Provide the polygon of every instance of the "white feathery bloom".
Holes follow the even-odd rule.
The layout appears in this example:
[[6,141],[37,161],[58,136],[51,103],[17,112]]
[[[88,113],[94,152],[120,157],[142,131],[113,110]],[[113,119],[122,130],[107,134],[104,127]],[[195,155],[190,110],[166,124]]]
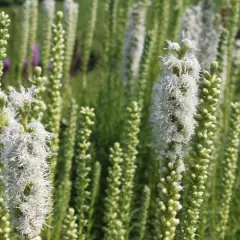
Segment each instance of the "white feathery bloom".
[[140,65],[140,62],[144,47],[145,33],[146,29],[145,31],[146,13],[148,4],[143,2],[139,2],[134,4],[131,10],[130,15],[129,22],[125,34],[125,38],[123,50],[123,54],[121,70],[121,78],[124,85],[132,84],[134,79],[138,74],[139,69]]
[[30,104],[34,102],[35,101],[34,97],[35,87],[33,86],[30,88],[26,90],[25,89],[25,88],[21,86],[20,88],[20,92],[18,92],[14,89],[12,89],[10,90],[9,99],[10,100],[13,107],[17,109],[22,107],[26,104]]
[[169,40],[167,40],[168,46],[168,48],[167,49],[171,51],[172,50],[179,51],[181,49],[179,44],[171,41]]
[[0,159],[4,166],[3,170],[1,172],[1,176],[3,180],[5,189],[5,198],[11,215],[13,220],[13,224],[20,233],[31,238],[37,236],[40,232],[47,216],[51,210],[51,187],[49,179],[48,181],[49,170],[46,160],[51,154],[47,145],[50,135],[40,123],[35,122],[30,124],[29,125],[30,132],[24,132],[22,125],[18,123],[12,124],[2,129],[0,143],[2,146],[1,155]]
[[[197,97],[199,73],[200,71],[200,66],[197,60],[189,49],[180,60],[176,53],[171,52],[162,58],[162,61],[164,69],[164,76],[161,76],[158,81],[154,84],[153,91],[153,100],[152,111],[150,119],[153,128],[154,142],[156,148],[160,150],[164,150],[167,144],[173,141],[177,143],[176,148],[177,152],[182,152],[182,145],[185,145],[189,142],[192,135],[194,133],[195,123],[194,117],[196,113],[196,107],[198,102]],[[184,38],[181,43],[184,44],[185,40]]]
[[[19,109],[34,102],[34,86],[26,91],[22,86],[20,94],[13,89],[10,92],[8,106],[3,106],[2,110],[6,117],[7,124],[2,126],[0,136],[0,142],[1,148],[0,161],[3,165],[3,169],[1,169],[0,176],[4,184],[4,198],[13,220],[13,224],[22,235],[31,238],[38,236],[45,221],[46,216],[50,213],[52,205],[51,196],[51,185],[49,179],[49,168],[46,160],[51,154],[48,145],[51,135],[40,122],[36,121],[30,123],[24,122],[28,126],[24,126],[16,119]],[[24,111],[19,116],[23,117]]]
[[191,8],[187,8],[183,17],[182,22],[182,30],[189,32],[191,36],[196,43],[196,50],[195,54],[200,63],[203,68],[208,68],[212,62],[216,60],[217,50],[217,33],[215,23],[214,4],[209,2],[200,2],[199,4]]

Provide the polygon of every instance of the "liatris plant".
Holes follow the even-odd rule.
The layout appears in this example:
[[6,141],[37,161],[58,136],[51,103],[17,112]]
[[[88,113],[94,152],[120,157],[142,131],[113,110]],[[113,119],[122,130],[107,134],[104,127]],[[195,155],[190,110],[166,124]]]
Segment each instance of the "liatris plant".
[[128,108],[127,107],[127,112],[125,125],[122,143],[123,147],[123,171],[124,171],[122,179],[122,186],[120,204],[121,204],[120,217],[124,228],[126,232],[125,236],[128,240],[128,236],[130,228],[129,226],[130,222],[132,206],[134,180],[134,178],[137,164],[136,163],[137,152],[138,154],[137,147],[139,142],[138,138],[140,121],[140,108],[136,102],[132,102]]
[[30,13],[30,21],[29,25],[30,30],[29,33],[28,50],[29,68],[30,70],[31,68],[32,58],[34,47],[36,40],[37,29],[38,19],[38,0],[31,0]]
[[[59,240],[64,239],[93,240],[97,239],[132,240],[213,239],[217,237],[234,240],[239,239],[239,171],[235,171],[237,164],[239,115],[239,35],[237,29],[240,0],[223,1],[155,0],[129,0],[83,1],[79,6],[77,0],[51,1],[24,0],[22,8],[14,8],[10,13],[11,23],[10,28],[11,38],[7,49],[9,19],[6,14],[0,12],[0,76],[3,84],[0,96],[0,239]],[[181,20],[183,28],[190,32],[191,40],[189,35],[183,35],[179,44],[175,42]],[[20,86],[20,92],[14,90],[17,79],[26,87],[35,86],[27,90]],[[232,114],[229,122],[230,103],[234,100]],[[159,66],[158,61],[159,55],[166,55],[161,58],[163,64]],[[219,69],[211,62],[217,58]],[[77,109],[81,109],[78,126]],[[55,15],[55,8],[64,10]],[[226,79],[221,83],[218,77]],[[40,121],[46,124],[46,131]]]
[[[10,25],[10,20],[8,16],[8,15],[3,12],[1,12],[0,15],[0,40],[1,38],[0,45],[0,78],[3,74],[3,61],[6,57],[7,41],[9,37],[8,31],[9,23]],[[1,83],[0,81],[0,85],[1,87]]]
[[41,49],[42,62],[44,73],[48,69],[50,53],[52,36],[52,27],[54,20],[55,2],[54,0],[44,0],[43,3],[44,22],[43,27],[43,32],[42,37],[43,35],[42,44],[42,51]]
[[[51,61],[53,65],[52,71],[49,75],[49,86],[51,90],[49,92],[50,97],[48,118],[49,124],[49,128],[50,132],[55,133],[51,141],[51,149],[53,153],[57,154],[59,146],[59,138],[58,140],[60,126],[61,110],[61,97],[60,92],[61,84],[61,80],[63,76],[63,70],[64,48],[64,32],[62,23],[63,13],[61,12],[57,12],[57,16],[56,23],[53,27],[53,39],[52,56]],[[51,165],[52,173],[54,173],[56,166],[56,156],[51,157]]]
[[221,182],[221,196],[219,204],[219,220],[217,228],[218,235],[221,239],[225,239],[225,238],[229,216],[230,203],[231,203],[233,185],[235,180],[235,174],[237,166],[238,154],[239,141],[240,129],[240,104],[237,102],[231,104],[232,112],[229,125],[229,132],[226,150],[225,151],[225,156],[223,160],[223,178]]
[[168,47],[169,53],[162,58],[164,70],[163,76],[159,80],[154,86],[152,111],[151,116],[151,120],[153,128],[154,144],[159,153],[160,162],[158,191],[159,195],[157,199],[156,220],[156,239],[174,239],[177,225],[179,224],[179,220],[177,214],[182,207],[180,203],[181,192],[183,188],[182,183],[182,175],[185,169],[185,165],[183,159],[186,154],[190,139],[194,132],[197,101],[197,82],[199,78],[200,66],[192,52],[195,48],[194,42],[190,39],[183,36],[181,41],[181,45],[168,41]]
[[101,165],[99,162],[95,162],[93,169],[93,175],[91,183],[91,198],[89,211],[88,216],[87,236],[87,239],[91,239],[92,233],[93,235],[92,231],[95,219],[94,220],[94,216],[96,205],[97,199],[99,194],[100,186],[101,169]]
[[224,124],[225,134],[228,128],[228,120],[230,111],[229,109],[230,104],[232,100],[232,96],[231,92],[232,84],[231,74],[232,64],[231,65],[234,44],[237,31],[237,26],[239,17],[240,7],[240,2],[237,0],[232,0],[231,3],[230,13],[231,15],[229,19],[228,25],[227,25],[229,33],[228,41],[227,60],[228,64],[227,71],[227,78],[225,90],[224,95],[225,100],[224,109],[224,116],[223,114],[224,120]]
[[[157,35],[158,33],[155,49],[154,61],[156,61],[160,54],[164,45],[168,30],[170,14],[169,13],[170,2],[167,0],[163,0],[162,2],[158,1],[154,1],[154,19],[157,23],[158,26],[162,26],[157,28]],[[159,73],[159,70],[156,71]]]
[[[109,30],[110,36],[109,34],[110,40],[109,38],[110,44],[110,51],[114,50],[114,49],[116,46],[114,42],[115,37],[116,38],[118,18],[118,12],[119,0],[108,0],[107,4],[106,5],[107,10],[108,8],[109,18]],[[113,57],[112,55],[111,57]],[[111,55],[111,52],[110,53]]]
[[39,47],[38,43],[35,43],[33,47],[32,56],[32,66],[33,68],[37,67],[40,63],[40,54]]
[[143,190],[142,197],[142,205],[140,209],[139,220],[138,227],[139,233],[139,240],[143,240],[145,236],[146,232],[146,228],[148,217],[148,213],[150,205],[151,194],[151,190],[146,186],[145,185]]
[[122,170],[121,166],[123,161],[122,156],[122,150],[119,143],[115,143],[113,148],[110,149],[110,162],[111,166],[109,168],[109,174],[107,180],[108,186],[107,186],[105,202],[105,211],[104,218],[106,226],[104,227],[105,235],[105,240],[111,240],[124,239],[125,232],[122,222],[120,218],[120,198],[121,190],[120,188],[121,184]]
[[147,82],[151,68],[151,63],[153,59],[154,53],[154,48],[156,43],[157,37],[157,33],[156,28],[157,30],[157,25],[154,25],[154,26],[151,32],[150,31],[146,37],[146,38],[145,42],[143,55],[142,55],[140,67],[137,85],[137,99],[141,112],[144,106],[146,94],[147,86]]
[[82,69],[83,73],[83,85],[86,89],[87,79],[87,71],[90,54],[91,49],[93,40],[93,36],[94,34],[96,21],[97,15],[98,0],[91,0],[90,4],[89,17],[89,26],[87,30],[84,47],[83,54],[83,65]]
[[121,77],[123,84],[127,86],[132,86],[134,78],[138,75],[140,65],[140,61],[143,51],[144,47],[145,31],[145,24],[147,5],[145,2],[139,2],[135,4],[134,3],[131,13],[129,21],[128,26],[125,33],[125,39],[123,51],[123,55],[121,73]]
[[123,2],[121,8],[119,10],[119,21],[121,21],[120,24],[120,29],[119,29],[121,34],[123,33],[122,29],[125,29],[129,18],[129,12],[132,6],[133,2],[133,0],[127,0]]
[[220,84],[221,80],[217,77],[217,64],[216,62],[211,65],[210,73],[206,71],[203,74],[204,77],[201,83],[200,88],[198,113],[196,118],[198,123],[196,131],[196,135],[194,140],[194,144],[189,162],[190,167],[189,168],[191,172],[189,179],[187,179],[187,183],[189,186],[187,190],[186,198],[184,202],[186,206],[183,213],[184,217],[180,227],[182,232],[182,239],[195,239],[202,205],[206,191],[210,160],[213,153],[214,143],[214,132],[216,127],[216,123],[218,107],[217,105],[220,93]]
[[80,113],[80,126],[78,148],[76,162],[77,166],[76,171],[75,190],[76,191],[75,206],[77,213],[77,218],[79,223],[78,230],[78,240],[84,240],[86,237],[87,216],[86,215],[89,209],[88,201],[90,197],[90,193],[88,188],[90,181],[89,172],[90,174],[90,165],[91,155],[89,151],[91,143],[90,143],[89,139],[91,135],[94,122],[95,115],[93,109],[86,107],[87,108],[82,107]]
[[[118,47],[116,46],[118,41],[115,40],[117,37],[118,16],[119,16],[118,11],[119,4],[119,0],[108,0],[105,2],[104,9],[105,20],[104,25],[105,38],[104,49],[104,56],[105,64],[109,65],[110,66],[105,66],[109,69],[109,73],[111,76],[112,72],[111,66],[112,67],[113,66],[113,62],[117,55],[116,48]],[[128,14],[128,13],[129,12],[125,13]]]
[[222,30],[221,28],[221,33],[219,39],[217,51],[217,55],[216,59],[219,65],[218,70],[218,74],[220,78],[221,76],[222,81],[221,86],[221,92],[222,92],[221,96],[221,100],[225,99],[224,98],[224,91],[227,79],[227,52],[228,34],[228,30],[224,28]]
[[1,111],[6,117],[6,122],[5,126],[1,127],[1,162],[3,166],[1,174],[4,184],[4,196],[11,215],[13,224],[21,235],[30,238],[36,237],[40,232],[47,216],[51,210],[51,186],[48,178],[49,170],[46,160],[51,154],[47,144],[50,139],[51,134],[46,131],[41,123],[37,121],[30,122],[30,113],[31,105],[34,104],[34,87],[27,90],[21,88],[20,94],[13,89],[10,93],[8,102],[1,106]]
[[64,28],[66,33],[65,36],[65,46],[64,63],[63,67],[64,69],[63,74],[64,72],[64,83],[68,83],[70,71],[72,60],[73,53],[77,27],[78,11],[78,3],[76,3],[72,0],[65,0],[64,3]]
[[21,47],[19,52],[17,53],[19,54],[18,59],[18,68],[17,79],[18,83],[21,83],[22,79],[22,71],[24,66],[24,62],[27,56],[27,52],[29,39],[30,23],[30,12],[31,0],[25,0],[22,11],[21,16],[21,28],[20,41],[20,45]]
[[174,2],[173,0],[171,7],[173,7],[173,9],[170,21],[170,25],[169,34],[174,41],[176,41],[179,33],[181,23],[181,19],[183,10],[184,0],[175,0]]

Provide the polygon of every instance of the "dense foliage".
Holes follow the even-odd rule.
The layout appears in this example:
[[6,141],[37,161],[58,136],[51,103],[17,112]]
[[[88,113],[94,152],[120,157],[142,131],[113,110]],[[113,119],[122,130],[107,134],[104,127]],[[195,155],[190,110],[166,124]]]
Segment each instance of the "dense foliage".
[[159,0],[103,0],[78,1],[66,0],[57,3],[53,0],[26,0],[20,5],[14,5],[14,0],[0,3],[11,3],[0,15],[0,204],[0,239],[59,240],[149,240],[240,239],[240,190],[240,170],[239,151],[240,129],[240,41],[238,32],[240,0],[217,1]]

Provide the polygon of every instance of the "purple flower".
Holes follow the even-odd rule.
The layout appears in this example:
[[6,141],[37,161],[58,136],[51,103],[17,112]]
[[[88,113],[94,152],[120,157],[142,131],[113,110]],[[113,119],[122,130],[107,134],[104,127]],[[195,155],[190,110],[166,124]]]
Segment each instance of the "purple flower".
[[50,62],[48,64],[48,69],[52,69],[53,68],[53,64],[54,63]]
[[35,43],[34,45],[32,59],[32,63],[33,67],[35,67],[39,65],[40,59],[40,54],[39,47],[38,43]]
[[4,72],[7,72],[10,68],[11,67],[11,63],[10,59],[5,59],[3,62]]

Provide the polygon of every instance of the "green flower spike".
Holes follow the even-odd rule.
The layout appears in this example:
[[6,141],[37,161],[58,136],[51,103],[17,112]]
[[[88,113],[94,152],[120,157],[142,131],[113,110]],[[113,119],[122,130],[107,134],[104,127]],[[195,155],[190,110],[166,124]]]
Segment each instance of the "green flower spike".
[[89,210],[88,218],[87,235],[87,239],[90,239],[92,234],[92,230],[94,223],[94,216],[97,198],[99,194],[100,186],[101,169],[101,165],[99,162],[95,162],[93,169],[93,173],[91,191],[90,209]]
[[138,104],[133,101],[127,109],[127,113],[124,132],[122,140],[123,142],[122,147],[123,145],[123,171],[124,173],[122,179],[122,187],[120,203],[120,211],[121,219],[123,226],[126,231],[126,239],[128,239],[130,218],[131,216],[131,208],[133,196],[134,177],[135,175],[136,166],[137,146],[139,142],[138,138],[140,121],[140,110]]
[[121,166],[123,161],[122,156],[122,150],[119,143],[115,143],[113,147],[110,150],[110,161],[109,174],[107,178],[107,182],[108,184],[106,192],[105,205],[105,213],[104,218],[106,227],[104,228],[105,234],[105,240],[125,240],[124,236],[125,232],[121,221],[119,217],[121,209],[120,208],[120,196],[121,192],[120,188],[121,184],[122,170]]
[[220,84],[221,80],[217,77],[217,62],[214,62],[211,67],[210,73],[205,70],[203,80],[200,86],[199,107],[198,105],[197,119],[198,125],[197,123],[196,135],[194,141],[194,145],[191,153],[190,162],[190,176],[187,183],[190,187],[185,191],[188,191],[186,195],[183,221],[180,226],[182,233],[182,238],[187,240],[196,238],[196,232],[198,228],[199,219],[201,208],[206,190],[206,186],[207,182],[209,165],[214,146],[214,132],[216,129],[216,121],[217,105],[219,100],[220,90]]
[[43,117],[44,113],[46,110],[46,105],[43,99],[43,93],[45,92],[46,88],[45,86],[47,82],[47,78],[45,77],[41,77],[42,70],[41,67],[36,67],[34,70],[34,74],[32,79],[30,79],[30,81],[35,87],[35,100],[33,105],[32,114],[34,119],[37,120],[41,120]]
[[[10,20],[8,15],[3,12],[0,12],[0,78],[2,77],[3,73],[3,61],[6,57],[7,43],[8,38],[9,40],[8,28],[10,24]],[[0,82],[0,88],[1,86],[1,80]]]
[[56,166],[57,157],[57,153],[59,148],[59,131],[60,127],[61,109],[62,101],[60,93],[61,85],[61,80],[63,76],[64,42],[64,32],[62,23],[63,13],[59,11],[57,13],[56,24],[53,25],[53,38],[52,55],[51,60],[53,67],[49,76],[49,113],[48,117],[49,131],[54,134],[53,138],[51,140],[50,146],[51,150],[55,155],[50,160],[51,169],[53,174],[54,174]]
[[69,208],[68,212],[64,220],[62,231],[62,240],[77,240],[77,228],[75,212],[73,208]]
[[76,194],[75,203],[77,214],[77,218],[79,223],[78,236],[78,240],[85,240],[86,238],[87,217],[87,213],[89,212],[89,206],[87,203],[90,197],[90,192],[88,191],[88,187],[90,182],[90,178],[89,174],[91,169],[90,168],[90,163],[91,159],[90,150],[91,143],[90,142],[90,137],[92,132],[92,128],[94,124],[95,115],[93,109],[88,107],[82,107],[80,113],[80,130],[78,134],[79,135],[78,149],[76,160],[76,173],[75,190]]
[[227,228],[228,221],[229,217],[229,213],[232,196],[232,191],[233,187],[236,177],[236,172],[238,156],[239,148],[240,124],[240,103],[236,102],[231,104],[231,108],[232,112],[229,124],[229,128],[227,144],[225,152],[225,156],[222,163],[223,169],[223,177],[221,180],[221,195],[219,205],[219,220],[217,228],[218,236],[221,240],[224,240]]
[[72,99],[68,111],[68,115],[69,117],[66,128],[63,134],[63,141],[62,145],[63,152],[62,150],[63,159],[60,159],[60,166],[62,170],[58,177],[57,174],[56,180],[54,196],[55,201],[54,206],[53,226],[53,231],[52,235],[53,235],[55,239],[59,239],[61,232],[62,225],[65,214],[69,205],[71,190],[72,185],[71,178],[72,161],[74,153],[75,141],[76,132],[77,126],[77,105],[74,99]]

